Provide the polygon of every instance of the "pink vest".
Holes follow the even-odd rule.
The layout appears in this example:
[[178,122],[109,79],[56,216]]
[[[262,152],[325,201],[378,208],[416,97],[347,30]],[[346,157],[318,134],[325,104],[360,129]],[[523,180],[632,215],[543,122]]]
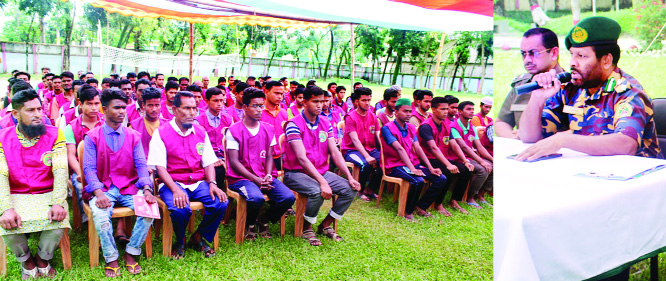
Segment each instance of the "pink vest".
[[297,106],[295,103],[294,105],[290,106],[288,110],[291,112],[292,116],[294,116],[294,117],[300,114],[299,109],[298,111]]
[[[450,137],[450,130],[449,126],[446,122],[442,121],[442,130],[438,131],[435,123],[432,116],[424,121],[421,125],[428,124],[432,129],[432,136],[437,146],[447,160],[457,160],[457,158],[453,152],[451,147],[449,144],[451,140]],[[428,159],[436,159],[435,154],[430,151],[430,149],[427,149],[427,142],[419,138],[419,142],[425,153]]]
[[127,108],[126,112],[127,120],[134,120],[142,117],[142,115],[136,107],[136,102],[134,102],[127,106]]
[[[130,124],[131,128],[140,133],[142,146],[143,147],[146,158],[147,160],[149,149],[149,144],[152,138],[152,137],[148,132],[145,126],[144,119],[143,117],[131,121]],[[160,126],[169,122],[169,121],[163,118],[159,118]]]
[[58,127],[46,125],[46,134],[41,136],[35,145],[31,147],[23,147],[18,139],[15,127],[10,127],[0,130],[0,141],[7,161],[10,189],[10,194],[41,194],[53,191],[54,180],[52,170],[52,150],[58,136]]
[[227,115],[228,114],[231,116],[234,123],[237,122],[239,122],[242,118],[236,112],[235,106],[233,105],[232,105],[226,108]]
[[64,97],[64,93],[62,94],[60,94],[55,97],[59,107],[59,109],[65,107],[65,110],[69,109],[69,108],[71,101],[72,100],[68,100]]
[[[418,165],[419,161],[415,154],[413,150],[413,140],[416,134],[416,129],[411,123],[406,123],[408,133],[406,137],[402,137],[402,135],[397,125],[394,121],[387,124],[390,131],[396,138],[400,145],[403,147],[411,161],[414,166]],[[384,162],[387,173],[393,168],[401,166],[407,166],[402,161],[398,153],[390,144],[386,143],[386,140],[382,137],[381,139],[384,150]]]
[[[323,175],[328,169],[328,156],[329,156],[327,139],[329,138],[328,131],[330,124],[327,118],[318,118],[319,122],[317,130],[310,130],[302,114],[300,114],[290,120],[292,122],[298,127],[301,133],[302,142],[305,148],[307,157],[312,163],[319,173]],[[284,168],[286,170],[292,170],[302,172],[304,171],[303,167],[299,164],[295,153],[289,144],[285,141]]]
[[205,110],[203,113],[199,115],[196,119],[203,128],[204,128],[208,135],[212,145],[213,149],[218,157],[225,156],[222,152],[223,144],[223,139],[224,135],[222,133],[223,128],[227,128],[234,123],[231,116],[225,113],[220,113],[220,122],[218,127],[212,127],[209,123]]
[[[423,123],[424,122],[426,118],[425,118],[419,113],[417,108],[414,108],[412,111],[412,116],[416,117],[419,121],[421,123]],[[430,117],[431,117],[431,115],[428,111],[427,116]]]
[[164,101],[161,103],[161,107],[160,112],[161,116],[159,117],[169,120],[173,119],[174,115],[170,113],[167,107],[166,101]]
[[[259,132],[253,137],[247,128],[242,123],[238,122],[229,127],[229,132],[239,144],[239,156],[241,164],[249,171],[262,179],[266,175],[265,168],[266,158],[272,156],[267,156],[271,141],[274,137],[274,128],[269,124],[264,122],[260,122]],[[230,184],[246,178],[234,170],[230,164],[228,157],[226,160],[228,169],[227,174]],[[277,169],[272,169],[272,176],[277,179]]]
[[381,112],[380,112],[377,116],[381,123],[381,124],[386,125],[390,122],[391,122],[388,118],[388,117],[385,112],[385,110]]
[[[199,104],[198,106],[199,108],[205,110],[203,111],[207,110],[208,107],[207,104],[204,99],[202,99]],[[204,95],[205,97],[205,92]]]
[[[76,118],[69,123],[72,127],[72,128],[77,146],[83,139],[85,134],[86,135],[90,130],[90,129],[83,126],[82,121],[83,114]],[[98,121],[95,125],[95,128],[100,127],[104,121],[104,115],[98,114]]]
[[[493,145],[487,135],[486,133],[479,135],[479,139],[481,143],[488,151],[492,156],[492,151]],[[482,114],[478,113],[476,115],[479,119],[481,123],[481,126],[486,127],[493,125],[493,120],[492,118],[488,116],[485,118],[480,115]],[[490,121],[486,122],[486,118]]]
[[78,108],[76,107],[65,111],[63,115],[64,120],[61,120],[61,122],[65,121],[65,124],[69,124],[70,122],[76,118],[76,110],[78,110]]
[[[276,141],[279,141],[279,137],[284,133],[284,126],[288,119],[288,115],[286,111],[282,109],[278,112],[277,116],[274,116],[266,109],[262,112],[261,121],[265,122],[273,126],[275,135]],[[273,157],[278,157],[282,155],[283,149],[278,145],[273,146]]]
[[[368,111],[365,117],[361,117],[356,110],[349,112],[345,117],[345,124],[351,119],[356,125],[356,132],[358,137],[366,151],[371,151],[375,149],[375,133],[378,128],[377,124],[377,120],[375,116],[372,112]],[[356,149],[349,134],[351,129],[345,126],[345,129],[341,147],[343,154],[348,150],[356,150]]]
[[470,128],[468,132],[465,134],[463,129],[459,124],[457,119],[450,123],[452,129],[454,128],[458,131],[466,145],[471,148],[474,149],[473,143],[474,137],[474,127],[470,124],[472,123],[468,123],[469,128]]
[[190,133],[186,138],[177,133],[169,123],[164,123],[158,128],[161,139],[164,140],[167,153],[167,171],[174,180],[186,185],[193,184],[204,179],[204,170],[202,166],[202,158],[204,147],[206,131],[201,126],[193,123],[194,133]]
[[141,140],[138,132],[130,128],[124,128],[125,132],[125,138],[123,144],[119,150],[115,152],[111,150],[106,141],[102,127],[100,126],[90,131],[87,135],[95,145],[97,153],[96,158],[97,178],[106,186],[101,190],[105,192],[113,185],[117,187],[122,195],[133,195],[137,193],[138,189],[135,184],[139,180],[134,162],[133,153],[133,149]]

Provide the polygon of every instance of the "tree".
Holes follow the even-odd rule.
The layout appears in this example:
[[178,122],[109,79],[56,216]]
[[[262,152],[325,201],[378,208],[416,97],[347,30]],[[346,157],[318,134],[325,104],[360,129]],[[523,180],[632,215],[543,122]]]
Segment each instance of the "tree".
[[452,78],[449,90],[453,90],[453,85],[459,69],[462,68],[462,74],[460,77],[461,81],[465,76],[465,64],[467,64],[469,60],[470,52],[470,46],[474,40],[472,32],[467,31],[456,34],[457,39],[452,50],[451,51],[447,60],[447,64],[453,64],[453,71]]
[[[362,56],[372,59],[371,69],[371,73],[375,73],[375,65],[379,64],[380,55],[387,51],[384,43],[388,33],[386,29],[383,29],[376,26],[364,25],[358,25],[355,30],[356,37],[355,41]],[[386,58],[390,57],[391,50]],[[370,81],[374,80],[372,75]]]
[[492,49],[493,41],[493,34],[489,31],[485,31],[487,32],[482,32],[478,42],[479,42],[476,47],[478,56],[477,57],[477,63],[479,60],[482,64],[482,72],[477,93],[477,94],[481,94],[483,89],[483,85],[485,78],[487,64],[490,57],[493,57],[493,47]]
[[52,11],[55,6],[54,0],[18,0],[19,9],[23,11],[27,14],[37,16],[39,21],[40,39],[40,43],[45,43],[44,18]]

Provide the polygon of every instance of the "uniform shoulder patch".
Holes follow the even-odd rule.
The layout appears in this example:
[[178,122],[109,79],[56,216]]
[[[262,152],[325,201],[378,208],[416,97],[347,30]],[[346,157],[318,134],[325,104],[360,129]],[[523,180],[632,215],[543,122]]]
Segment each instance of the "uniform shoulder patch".
[[511,84],[511,87],[515,87],[528,82],[532,79],[532,75],[528,73],[524,73],[515,77]]
[[633,112],[633,108],[628,102],[624,102],[618,106],[618,108],[616,112],[617,118],[622,118],[631,116],[632,112]]

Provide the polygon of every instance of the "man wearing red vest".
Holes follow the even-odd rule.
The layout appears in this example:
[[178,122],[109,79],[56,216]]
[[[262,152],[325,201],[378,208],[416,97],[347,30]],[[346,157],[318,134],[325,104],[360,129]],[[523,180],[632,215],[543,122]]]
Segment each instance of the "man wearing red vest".
[[204,253],[204,257],[211,257],[216,254],[205,241],[212,242],[228,204],[225,193],[219,188],[216,181],[214,165],[218,160],[214,152],[209,138],[204,128],[194,122],[198,109],[193,96],[190,92],[183,91],[176,94],[173,100],[172,110],[175,117],[168,123],[162,125],[153,133],[147,165],[155,166],[160,179],[164,182],[159,189],[160,196],[168,207],[173,224],[173,229],[176,237],[171,255],[178,260],[184,256],[185,232],[192,212],[189,206],[189,201],[199,201],[205,206],[205,214],[195,233],[190,237],[189,246]]
[[163,101],[161,106],[160,117],[168,120],[172,120],[174,116],[173,108],[173,104],[174,98],[177,93],[180,86],[176,82],[170,81],[166,84],[164,92],[165,94],[165,98]]
[[385,102],[386,106],[381,109],[377,110],[377,117],[382,127],[395,119],[395,107],[397,100],[401,98],[401,93],[397,89],[393,87],[389,87],[384,91],[383,98]]
[[[56,127],[45,125],[42,120],[42,106],[38,94],[32,89],[18,91],[12,98],[12,114],[20,121],[17,125],[0,130],[0,235],[7,246],[21,264],[22,279],[36,278],[42,276],[55,277],[56,272],[49,263],[53,256],[54,251],[58,246],[66,228],[70,228],[66,202],[67,192],[67,161],[63,133]],[[39,234],[38,250],[36,255],[32,255],[25,233]]]
[[[275,139],[278,139],[284,132],[284,125],[288,119],[288,115],[286,111],[280,107],[280,105],[284,97],[284,88],[277,82],[271,81],[265,84],[264,92],[266,96],[265,107],[262,112],[261,121],[269,124],[273,126]],[[282,158],[283,150],[278,144],[273,147],[273,157],[276,169],[280,170],[282,162],[280,158]]]
[[304,107],[303,102],[303,94],[304,88],[297,88],[293,94],[294,98],[294,100],[290,106],[289,107],[287,111],[289,119],[290,119],[300,114]]
[[[169,120],[160,117],[161,99],[160,89],[151,87],[142,90],[141,97],[137,102],[141,102],[144,112],[144,116],[133,120],[129,123],[133,129],[140,133],[141,137],[141,142],[146,159],[149,153],[149,145],[153,134],[161,124],[165,124],[169,122]],[[141,82],[140,79],[137,83]]]
[[[220,88],[213,87],[206,90],[206,97],[208,108],[204,113],[199,115],[196,120],[206,131],[218,160],[214,165],[215,167],[216,181],[220,183],[224,182],[226,173],[224,165],[223,136],[222,130],[234,123],[232,118],[229,114],[222,112],[225,108],[224,105],[225,95]],[[193,86],[199,88],[195,85],[188,86],[193,88]]]
[[[87,181],[86,192],[92,196],[89,202],[104,257],[106,261],[105,272],[106,277],[119,277],[119,253],[114,240],[111,218],[113,208],[117,206],[127,207],[134,209],[134,195],[144,196],[148,203],[156,203],[156,199],[153,195],[152,184],[148,171],[141,141],[141,133],[122,125],[125,119],[128,98],[122,90],[113,88],[102,91],[102,104],[105,116],[105,124],[89,131],[84,141],[83,171]],[[137,261],[141,253],[141,246],[144,242],[149,229],[153,221],[153,218],[137,217],[132,233],[123,258],[126,268],[130,274],[138,274],[142,270]]]
[[[244,116],[243,120],[232,125],[226,133],[229,189],[237,192],[247,200],[247,217],[245,239],[256,240],[255,224],[259,225],[258,234],[265,238],[272,238],[268,228],[269,222],[276,223],[293,204],[295,200],[293,193],[281,182],[277,178],[277,171],[274,167],[272,156],[272,149],[277,144],[272,125],[260,121],[265,103],[265,94],[261,89],[247,88],[243,94],[243,104]],[[270,208],[262,215],[258,214],[265,201],[262,193],[266,193],[271,201]]]
[[[442,193],[434,200],[435,207],[438,211],[446,216],[451,215],[442,205],[447,189],[452,183],[452,176],[457,176],[456,186],[452,190],[452,195],[449,206],[467,215],[466,210],[459,206],[458,201],[461,201],[465,192],[471,176],[471,171],[474,167],[466,159],[460,147],[450,136],[450,125],[447,119],[448,109],[447,99],[440,97],[435,97],[432,101],[432,117],[425,120],[418,129],[419,133],[419,142],[432,166],[440,169],[449,180]],[[458,159],[464,159],[464,162],[458,161]]]
[[142,117],[145,113],[144,107],[145,103],[142,99],[142,91],[150,87],[150,81],[146,79],[140,79],[135,83],[136,89],[136,101],[128,105],[127,109],[126,120],[125,124]]
[[411,118],[409,119],[409,123],[417,127],[424,121],[432,115],[428,111],[431,106],[431,101],[433,97],[433,93],[429,90],[416,90],[414,95],[415,99],[414,106]]
[[479,203],[490,205],[484,198],[484,192],[492,192],[493,182],[493,176],[492,172],[493,166],[493,158],[484,147],[480,144],[478,133],[475,127],[471,125],[470,121],[474,115],[474,103],[468,101],[464,101],[459,104],[460,111],[459,116],[456,120],[451,123],[451,135],[462,149],[464,151],[468,161],[474,166],[472,178],[467,199],[467,204],[479,209],[482,207],[475,201],[474,197],[478,195]]
[[[362,189],[360,197],[362,200],[368,202],[372,198],[376,198],[373,189],[378,188],[382,177],[380,162],[380,150],[375,146],[376,132],[380,128],[377,118],[370,109],[370,104],[372,96],[372,91],[368,88],[362,87],[355,90],[351,96],[352,102],[358,102],[357,108],[345,115],[345,125],[341,147],[345,160],[352,163],[360,168],[359,179]],[[370,178],[370,184],[367,183]]]
[[490,155],[493,155],[493,144],[492,139],[488,137],[489,133],[492,137],[493,125],[493,118],[488,115],[493,105],[493,101],[492,97],[485,96],[487,97],[482,98],[480,104],[480,112],[473,117],[471,121],[472,126],[476,127],[478,132],[480,141],[482,145],[486,148]]
[[250,87],[250,85],[246,83],[240,82],[235,87],[233,91],[235,99],[235,101],[233,105],[227,107],[227,113],[231,115],[233,119],[234,122],[238,122],[242,119],[243,115],[242,104],[242,95],[244,90]]
[[[384,150],[384,157],[385,169],[389,176],[401,178],[410,182],[410,189],[408,193],[405,211],[405,219],[409,221],[414,221],[413,212],[425,217],[433,217],[427,211],[428,207],[443,193],[447,178],[443,175],[441,170],[432,166],[419,144],[416,128],[412,124],[408,123],[412,113],[411,103],[409,99],[401,98],[396,102],[396,121],[390,122],[381,129],[381,139]],[[419,201],[419,197],[424,186],[424,178],[428,180],[431,185]],[[418,163],[420,159],[425,166]]]
[[[318,233],[336,241],[342,241],[342,237],[337,234],[331,224],[337,219],[341,219],[345,212],[351,204],[356,194],[360,189],[360,185],[351,175],[340,152],[337,147],[331,126],[327,118],[320,118],[321,111],[324,99],[324,91],[315,85],[305,89],[304,94],[305,107],[303,111],[286,124],[285,131],[287,141],[285,153],[284,166],[285,171],[284,182],[289,188],[308,198],[304,213],[303,238],[309,241],[310,245],[315,246],[321,245],[321,241],[317,238],[311,226],[316,223],[318,212],[325,199],[329,199],[334,194],[338,196],[329,213],[318,227]],[[346,174],[347,180],[329,171],[329,156],[340,170]]]

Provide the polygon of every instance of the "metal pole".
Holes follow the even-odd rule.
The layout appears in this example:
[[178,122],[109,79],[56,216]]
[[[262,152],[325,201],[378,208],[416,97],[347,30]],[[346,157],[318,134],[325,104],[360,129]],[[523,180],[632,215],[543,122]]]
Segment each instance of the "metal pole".
[[99,75],[98,77],[100,82],[103,78],[103,60],[104,52],[102,40],[102,32],[101,21],[98,20],[98,40],[99,44],[100,60],[99,62],[100,66],[100,70]]
[[355,74],[355,63],[354,65],[355,58],[355,54],[354,50],[355,44],[354,25],[350,23],[351,39],[351,61],[350,66],[351,64],[350,70],[351,68],[351,87],[349,91],[353,93],[354,86],[355,80],[354,82]]
[[190,27],[189,52],[189,79],[192,83],[193,75],[193,24],[191,23],[189,23]]
[[438,51],[437,56],[436,66],[435,70],[433,83],[432,90],[433,94],[435,92],[439,70],[441,60],[442,52],[446,35],[446,33],[442,31],[442,34]]

